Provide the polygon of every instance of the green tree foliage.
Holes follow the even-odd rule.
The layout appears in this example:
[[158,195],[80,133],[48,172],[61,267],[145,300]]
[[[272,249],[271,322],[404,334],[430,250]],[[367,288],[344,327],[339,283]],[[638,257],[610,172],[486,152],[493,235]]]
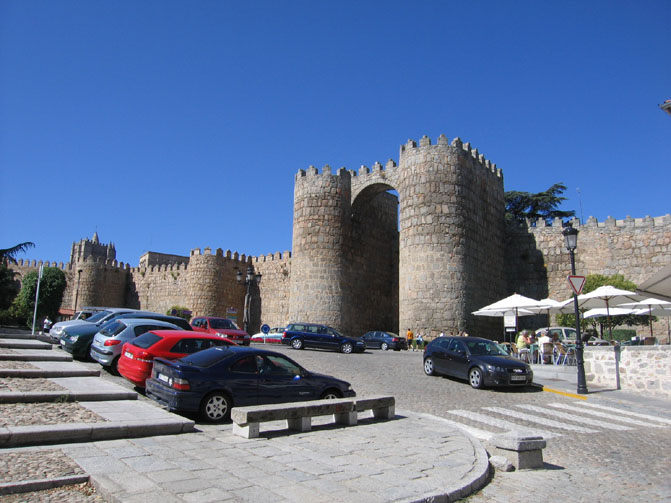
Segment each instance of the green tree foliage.
[[35,244],[31,242],[25,242],[17,245],[13,247],[6,249],[0,249],[0,262],[4,264],[6,262],[17,263],[16,259],[16,255],[19,253],[25,252],[26,250],[35,246]]
[[575,215],[575,211],[563,211],[556,209],[566,198],[561,196],[567,187],[561,183],[556,183],[545,191],[533,194],[532,193],[517,191],[510,191],[505,193],[506,215],[506,220],[511,221],[524,222],[527,218],[533,222],[542,219],[549,223],[556,218],[570,218]]
[[[607,276],[599,274],[593,274],[586,277],[583,293],[588,293],[593,291],[602,286],[609,285],[619,289],[633,291],[637,288],[634,283],[628,280],[622,275],[617,275]],[[626,315],[622,316],[610,316],[611,327],[626,326],[636,326],[649,324],[649,316]],[[598,332],[601,336],[608,333],[608,318],[604,317],[599,318],[581,319],[581,330],[593,329]],[[562,326],[575,327],[575,316],[572,314],[561,314],[557,316],[557,323]],[[623,331],[623,337],[627,338],[628,334]],[[612,337],[616,338],[615,331]]]
[[[53,319],[57,316],[66,286],[66,280],[64,272],[57,268],[49,267],[45,267],[43,273],[40,285],[38,304],[37,317],[41,318],[48,316]],[[18,322],[24,323],[28,326],[32,325],[38,276],[38,271],[31,271],[24,276],[21,289],[14,301],[11,308],[12,313]]]

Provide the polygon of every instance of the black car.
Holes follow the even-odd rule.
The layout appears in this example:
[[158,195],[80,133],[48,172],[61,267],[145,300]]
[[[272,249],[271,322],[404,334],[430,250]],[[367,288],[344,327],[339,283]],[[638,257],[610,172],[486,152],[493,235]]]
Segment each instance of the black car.
[[356,339],[344,336],[333,328],[325,325],[310,323],[290,323],[286,327],[282,337],[282,343],[291,346],[295,349],[311,348],[328,349],[339,351],[348,354],[354,352],[363,352],[366,348],[364,341],[360,339]]
[[352,397],[357,396],[349,383],[330,376],[310,372],[286,356],[272,351],[240,346],[220,346],[201,351],[177,360],[155,358],[151,378],[146,380],[146,395],[170,410],[188,412],[199,412],[203,419],[212,422],[218,422],[230,418],[231,407],[264,404],[335,398]]
[[423,360],[425,373],[430,376],[435,375],[444,375],[458,378],[467,379],[473,388],[481,388],[485,386],[522,386],[531,384],[533,380],[533,371],[528,364],[514,357],[508,355],[494,342],[487,339],[475,337],[439,337],[430,342],[425,349]]
[[378,348],[382,350],[386,350],[391,349],[396,351],[407,350],[408,348],[407,340],[394,333],[381,331],[371,331],[364,334],[362,338],[365,342],[366,348]]

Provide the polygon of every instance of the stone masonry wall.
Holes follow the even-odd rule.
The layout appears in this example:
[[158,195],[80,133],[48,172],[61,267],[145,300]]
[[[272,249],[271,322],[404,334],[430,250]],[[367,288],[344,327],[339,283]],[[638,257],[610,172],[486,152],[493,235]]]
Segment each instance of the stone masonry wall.
[[616,388],[619,380],[620,387],[624,390],[647,393],[671,399],[671,346],[624,346],[618,349],[612,346],[604,347],[589,347],[585,349],[585,370],[587,383],[609,388]]

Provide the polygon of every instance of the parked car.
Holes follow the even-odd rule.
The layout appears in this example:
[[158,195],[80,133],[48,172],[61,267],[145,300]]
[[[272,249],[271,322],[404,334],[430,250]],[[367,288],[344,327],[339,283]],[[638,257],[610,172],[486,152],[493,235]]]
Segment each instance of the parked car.
[[138,311],[137,313],[130,313],[119,316],[115,319],[142,318],[147,318],[172,324],[178,326],[180,329],[188,331],[193,331],[193,329],[187,320],[183,318],[159,313]]
[[391,349],[395,351],[407,350],[408,346],[406,338],[400,336],[394,333],[381,331],[371,331],[364,334],[362,338],[365,342],[366,348],[378,348],[382,350],[386,350]]
[[161,358],[155,359],[152,377],[146,381],[146,395],[172,411],[199,412],[202,418],[212,423],[229,419],[232,407],[332,398],[352,397],[357,395],[348,382],[329,376],[311,372],[284,355],[262,349],[230,346],[211,348],[174,361]]
[[295,349],[312,348],[327,349],[339,351],[348,354],[354,352],[363,352],[366,348],[365,342],[361,339],[355,339],[341,335],[338,331],[331,327],[325,325],[310,323],[290,323],[285,329],[283,333],[282,343],[291,346]]
[[134,309],[118,308],[112,308],[101,312],[93,316],[87,321],[65,327],[60,336],[59,342],[63,349],[68,352],[73,354],[74,358],[84,359],[88,358],[93,338],[98,331],[107,323],[125,314],[132,313],[136,315],[143,312]]
[[145,380],[151,376],[154,357],[160,357],[166,359],[176,359],[215,346],[236,345],[232,340],[216,335],[192,331],[174,330],[152,330],[124,344],[122,349],[122,353],[118,363],[118,370],[121,375],[137,386],[143,388],[145,384]]
[[231,320],[226,318],[205,316],[194,318],[191,322],[192,330],[201,331],[213,334],[217,334],[233,340],[237,345],[249,345],[251,337],[246,331],[242,330]]
[[72,319],[73,320],[86,320],[98,312],[108,309],[107,307],[87,306],[83,306],[80,310],[76,312]]
[[283,334],[285,327],[275,327],[271,328],[268,334],[260,333],[251,336],[251,342],[258,343],[281,343]]
[[[566,327],[544,327],[536,330],[535,335],[538,340],[543,330],[548,330],[548,336],[553,340],[555,335],[556,335],[559,342],[571,344],[576,344],[577,335],[576,328]],[[589,345],[609,345],[609,341],[593,336],[591,336],[586,344]],[[582,337],[586,334],[581,333]]]
[[64,333],[67,327],[82,325],[86,323],[97,323],[108,318],[121,309],[125,312],[136,311],[131,309],[115,308],[107,308],[102,311],[99,311],[93,314],[89,317],[85,319],[77,319],[64,321],[53,324],[48,334],[51,339],[52,343],[59,343],[61,337]]
[[151,330],[178,330],[181,328],[175,324],[148,318],[130,318],[120,317],[104,325],[99,332],[95,334],[90,351],[90,357],[105,367],[109,367],[114,371],[118,371],[117,366],[122,350],[123,344]]
[[533,371],[528,364],[514,357],[510,356],[493,341],[487,339],[475,337],[438,337],[430,342],[425,348],[423,358],[424,370],[427,375],[445,375],[467,380],[473,388],[479,389],[485,386],[522,386],[531,384],[533,380]]

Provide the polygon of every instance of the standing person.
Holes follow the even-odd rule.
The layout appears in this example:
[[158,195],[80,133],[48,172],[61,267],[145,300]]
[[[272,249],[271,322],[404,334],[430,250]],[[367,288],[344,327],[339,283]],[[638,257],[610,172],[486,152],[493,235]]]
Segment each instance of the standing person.
[[407,329],[406,340],[407,338],[408,349],[410,349],[412,347],[413,343],[414,335],[411,329]]
[[420,332],[418,335],[416,340],[417,346],[421,352],[423,349],[424,342],[422,333]]
[[43,324],[43,330],[44,334],[48,334],[52,325],[52,321],[50,320],[48,316],[46,317],[45,318]]

